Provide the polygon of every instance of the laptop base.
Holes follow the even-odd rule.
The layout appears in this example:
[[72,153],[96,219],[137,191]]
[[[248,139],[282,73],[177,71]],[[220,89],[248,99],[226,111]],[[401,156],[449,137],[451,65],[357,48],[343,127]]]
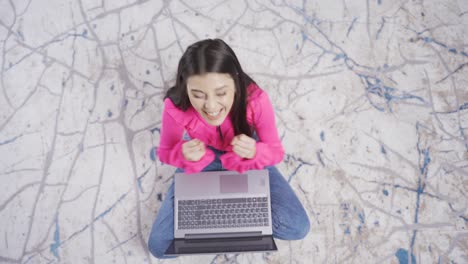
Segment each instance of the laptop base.
[[167,256],[174,256],[200,254],[226,254],[237,253],[260,252],[266,252],[277,251],[277,247],[272,236],[268,235],[269,236],[247,237],[225,238],[214,238],[192,239],[174,239],[164,254]]

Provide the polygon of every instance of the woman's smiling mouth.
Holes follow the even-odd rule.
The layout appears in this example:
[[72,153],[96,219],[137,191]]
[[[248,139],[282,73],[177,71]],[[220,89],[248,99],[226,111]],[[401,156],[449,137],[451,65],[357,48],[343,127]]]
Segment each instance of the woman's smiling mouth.
[[207,118],[211,120],[215,120],[219,118],[220,117],[222,112],[223,112],[223,109],[221,109],[215,112],[212,112],[204,111],[205,115],[206,113]]

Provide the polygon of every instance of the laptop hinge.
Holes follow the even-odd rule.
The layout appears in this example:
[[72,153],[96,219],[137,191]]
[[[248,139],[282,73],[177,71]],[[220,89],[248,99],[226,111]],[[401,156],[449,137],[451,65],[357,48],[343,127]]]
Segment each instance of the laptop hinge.
[[199,234],[185,234],[185,239],[194,239],[213,238],[227,238],[246,237],[257,237],[262,235],[262,231],[253,231],[251,232],[241,232],[221,233]]

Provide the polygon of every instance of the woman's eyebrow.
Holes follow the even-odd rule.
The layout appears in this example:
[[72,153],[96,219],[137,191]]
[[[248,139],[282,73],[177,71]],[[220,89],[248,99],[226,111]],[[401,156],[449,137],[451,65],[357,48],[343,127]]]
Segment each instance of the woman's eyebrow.
[[224,86],[221,86],[217,88],[215,88],[215,91],[218,91],[223,89],[227,87],[227,85],[222,85]]
[[205,94],[203,91],[195,89],[190,89],[191,92],[196,92]]
[[[227,85],[223,85],[214,89],[215,91],[219,91],[225,88],[227,88]],[[193,89],[190,89],[190,91],[195,92],[197,92],[205,94],[206,93],[202,91],[195,88],[191,88]]]

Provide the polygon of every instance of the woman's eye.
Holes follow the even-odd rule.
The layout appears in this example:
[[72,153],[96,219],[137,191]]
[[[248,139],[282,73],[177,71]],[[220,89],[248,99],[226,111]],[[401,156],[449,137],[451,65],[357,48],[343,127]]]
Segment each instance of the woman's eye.
[[226,95],[226,93],[219,93],[221,94],[217,94],[217,96],[221,97]]
[[192,94],[194,98],[198,99],[202,99],[205,97],[203,95],[197,94]]

